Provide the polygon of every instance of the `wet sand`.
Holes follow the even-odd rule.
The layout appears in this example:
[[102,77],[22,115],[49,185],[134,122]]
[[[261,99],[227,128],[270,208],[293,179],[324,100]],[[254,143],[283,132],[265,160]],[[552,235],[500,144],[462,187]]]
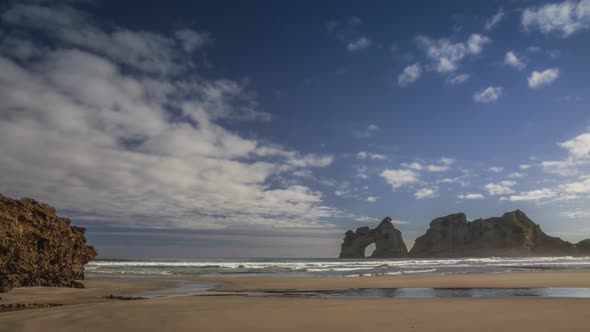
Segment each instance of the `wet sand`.
[[[404,287],[447,288],[489,288],[576,287],[590,287],[590,271],[582,272],[532,272],[485,274],[422,275],[410,276],[391,276],[357,277],[350,278],[342,277],[228,277],[220,279],[224,282],[218,285],[214,290],[227,291],[247,291],[293,289],[332,289],[355,288],[400,288]],[[217,278],[200,278],[204,281],[217,281]]]
[[[103,298],[109,294],[121,295],[171,286],[170,282],[153,282],[134,280],[86,280],[87,289],[39,288],[16,289],[9,293],[0,295],[3,299],[0,303],[12,301],[61,302],[67,306],[0,313],[0,331],[264,331],[479,331],[588,331],[590,327],[590,299],[531,298],[527,297],[505,298],[373,299],[339,299],[229,296],[215,297],[181,297],[131,301],[111,300]],[[474,275],[363,277],[359,278],[321,277],[296,278],[234,277],[221,279],[227,282],[217,288],[236,291],[272,289],[311,289],[393,287],[590,287],[590,272],[539,272],[526,273]]]

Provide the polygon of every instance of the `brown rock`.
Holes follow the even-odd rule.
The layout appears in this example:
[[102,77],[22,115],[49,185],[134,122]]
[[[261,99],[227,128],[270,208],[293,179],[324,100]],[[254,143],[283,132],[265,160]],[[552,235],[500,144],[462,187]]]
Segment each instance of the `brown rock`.
[[70,226],[70,219],[57,217],[55,208],[28,198],[14,200],[0,195],[0,288],[10,286],[74,286],[73,281],[84,279],[84,265],[96,257],[96,250],[92,247],[86,245],[85,232],[84,228]]
[[407,248],[402,238],[401,232],[395,228],[390,217],[386,217],[376,228],[372,229],[365,227],[358,228],[354,233],[351,229],[345,233],[345,237],[341,246],[340,258],[365,258],[365,248],[374,242],[375,250],[370,257],[373,258],[400,258],[407,257]]
[[577,243],[576,246],[579,255],[584,256],[590,256],[590,239],[586,239]]
[[0,282],[0,293],[5,293],[10,291],[11,289],[12,291],[13,286],[12,282],[11,282],[7,279],[1,279]]
[[505,257],[522,256],[565,256],[577,254],[577,249],[573,244],[556,237],[549,236],[542,231],[540,227],[527,217],[524,212],[517,210],[512,212],[505,213],[502,217],[496,217],[485,219],[480,219],[470,222],[464,213],[458,213],[435,219],[430,223],[430,227],[425,234],[417,238],[414,246],[409,253],[409,257],[482,257],[501,256]]
[[72,281],[71,283],[71,287],[76,288],[82,289],[86,288],[84,284],[82,282],[78,281]]

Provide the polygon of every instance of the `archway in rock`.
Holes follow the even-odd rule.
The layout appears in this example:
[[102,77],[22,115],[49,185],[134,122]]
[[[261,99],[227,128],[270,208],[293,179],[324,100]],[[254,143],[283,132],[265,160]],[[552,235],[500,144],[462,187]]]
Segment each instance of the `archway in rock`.
[[364,250],[364,257],[371,257],[374,252],[376,248],[376,246],[375,242],[373,242],[366,246]]
[[357,228],[356,231],[349,230],[345,234],[343,242],[341,246],[340,258],[363,258],[367,257],[376,258],[394,258],[407,257],[407,249],[401,235],[401,232],[394,227],[391,218],[386,217],[376,228],[372,229],[366,226]]

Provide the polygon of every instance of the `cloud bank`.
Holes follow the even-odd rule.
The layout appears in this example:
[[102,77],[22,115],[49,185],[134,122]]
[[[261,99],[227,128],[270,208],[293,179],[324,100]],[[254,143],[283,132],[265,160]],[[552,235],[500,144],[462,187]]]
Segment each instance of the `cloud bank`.
[[[209,229],[243,225],[255,225],[279,227],[316,227],[327,224],[326,219],[340,212],[322,203],[322,194],[298,183],[282,185],[276,180],[295,172],[329,165],[334,157],[327,155],[304,154],[272,143],[242,136],[221,126],[217,120],[247,121],[270,121],[270,115],[255,110],[256,102],[243,84],[228,79],[210,79],[202,77],[192,61],[211,39],[208,33],[183,28],[167,35],[118,27],[104,28],[84,13],[63,5],[50,7],[17,4],[2,14],[2,22],[20,33],[3,37],[16,39],[30,51],[0,55],[0,172],[4,175],[0,192],[14,196],[33,196],[70,211],[71,217],[112,226]],[[31,33],[44,34],[49,43],[40,44],[26,38]]]

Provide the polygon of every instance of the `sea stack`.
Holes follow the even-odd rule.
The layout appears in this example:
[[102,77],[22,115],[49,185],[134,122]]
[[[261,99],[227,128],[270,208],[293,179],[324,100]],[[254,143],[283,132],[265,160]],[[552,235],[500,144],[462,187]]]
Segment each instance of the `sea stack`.
[[586,239],[576,243],[576,249],[578,250],[578,254],[581,256],[590,256],[590,239]]
[[453,214],[432,220],[430,227],[425,234],[417,238],[414,246],[409,253],[410,257],[483,257],[556,256],[577,255],[577,250],[575,245],[559,238],[546,235],[537,224],[527,217],[524,212],[518,210],[511,212],[507,212],[501,217],[494,217],[486,219],[480,219],[470,222],[464,213]]
[[77,280],[84,279],[84,265],[96,257],[96,250],[92,247],[86,245],[85,228],[70,226],[70,219],[57,217],[55,208],[28,198],[13,200],[0,194],[0,285],[3,285],[4,290],[8,290],[12,287],[27,286],[59,286],[84,287]]
[[345,233],[345,237],[341,247],[340,258],[365,258],[365,248],[374,242],[376,249],[369,258],[402,258],[408,256],[407,248],[403,240],[401,232],[395,228],[390,217],[386,217],[376,228],[372,229],[368,227],[359,227],[354,233],[351,229]]

